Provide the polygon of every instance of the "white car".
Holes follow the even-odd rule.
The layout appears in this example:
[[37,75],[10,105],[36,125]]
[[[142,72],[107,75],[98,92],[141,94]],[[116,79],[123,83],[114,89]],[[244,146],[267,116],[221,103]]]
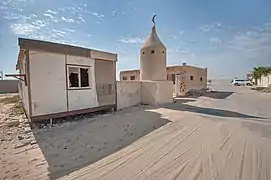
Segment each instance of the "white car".
[[233,85],[238,86],[243,86],[241,85],[246,86],[252,86],[253,84],[250,80],[246,80],[234,79],[232,82]]

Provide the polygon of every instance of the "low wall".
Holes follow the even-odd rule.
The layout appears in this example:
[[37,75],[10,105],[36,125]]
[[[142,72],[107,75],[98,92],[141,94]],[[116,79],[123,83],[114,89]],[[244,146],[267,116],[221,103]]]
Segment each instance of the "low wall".
[[142,81],[141,103],[146,104],[154,105],[172,103],[173,101],[173,90],[172,85],[173,87],[173,82],[171,81]]
[[0,93],[18,93],[18,80],[0,80]]
[[137,105],[141,103],[141,82],[135,81],[117,81],[117,109],[121,109]]

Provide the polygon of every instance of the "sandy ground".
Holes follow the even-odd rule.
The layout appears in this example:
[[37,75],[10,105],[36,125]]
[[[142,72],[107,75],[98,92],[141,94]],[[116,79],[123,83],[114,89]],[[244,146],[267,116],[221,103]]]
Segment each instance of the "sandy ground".
[[[245,87],[233,87],[222,84],[218,84],[212,88],[220,92],[209,93],[199,98],[178,99],[177,103],[158,108],[144,107],[135,107],[114,113],[61,124],[54,127],[32,130],[31,134],[37,143],[31,143],[19,148],[14,147],[23,141],[18,139],[18,134],[10,135],[3,134],[12,130],[4,128],[0,129],[3,136],[10,137],[11,141],[5,140],[1,141],[0,170],[0,178],[5,179],[83,179],[111,180],[144,179],[148,180],[155,179],[171,180],[176,179],[199,179],[258,180],[271,179],[271,94],[263,94],[252,91]],[[5,113],[7,108],[1,105],[1,114]],[[23,133],[18,126],[17,128],[18,133]]]

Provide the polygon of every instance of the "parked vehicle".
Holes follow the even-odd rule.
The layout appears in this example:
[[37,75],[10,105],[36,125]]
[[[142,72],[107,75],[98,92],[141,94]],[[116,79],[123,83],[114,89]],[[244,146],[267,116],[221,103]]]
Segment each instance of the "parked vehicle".
[[253,84],[254,83],[249,80],[245,80],[235,79],[233,81],[232,79],[232,84],[236,86],[243,86],[241,85],[246,86],[252,86]]

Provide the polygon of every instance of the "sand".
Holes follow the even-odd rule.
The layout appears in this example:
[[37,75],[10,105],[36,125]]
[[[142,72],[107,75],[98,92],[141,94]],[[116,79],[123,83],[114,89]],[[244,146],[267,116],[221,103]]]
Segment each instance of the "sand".
[[[237,91],[233,93],[210,94],[199,98],[179,99],[177,103],[161,107],[135,107],[112,113],[59,124],[52,127],[46,126],[42,129],[35,129],[26,134],[20,127],[8,128],[1,127],[1,136],[11,140],[1,141],[0,170],[0,178],[5,179],[64,179],[129,180],[137,179],[148,180],[160,179],[165,180],[181,179],[192,180],[200,179],[255,180],[271,180],[271,114],[270,110],[271,104],[271,98],[242,87],[238,89],[227,89],[227,91]],[[16,145],[21,144],[28,134],[32,142],[22,147],[15,148]],[[0,104],[2,117],[7,111],[7,105]],[[20,134],[25,137],[22,141],[17,139]],[[9,131],[16,132],[12,135],[6,135]]]

